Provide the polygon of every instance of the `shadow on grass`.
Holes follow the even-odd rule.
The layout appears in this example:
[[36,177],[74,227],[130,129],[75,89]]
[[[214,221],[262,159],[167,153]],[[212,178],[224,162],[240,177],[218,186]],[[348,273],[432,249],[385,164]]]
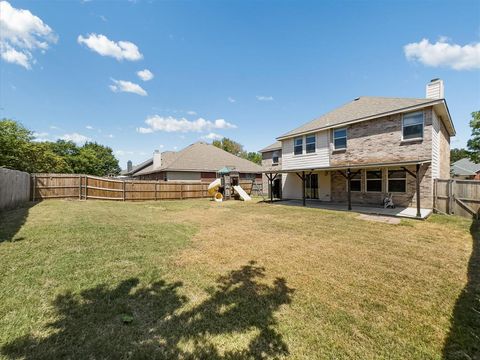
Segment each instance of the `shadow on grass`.
[[15,237],[15,236],[26,221],[27,219],[30,208],[38,204],[34,202],[26,202],[19,207],[14,209],[8,210],[0,211],[0,243],[7,241],[20,241],[24,239],[23,237]]
[[[53,304],[59,319],[49,325],[47,337],[39,337],[33,334],[16,339],[1,348],[0,353],[9,358],[42,359],[68,358],[72,359],[109,358],[113,359],[130,358],[155,359],[256,359],[276,358],[288,354],[288,347],[274,327],[276,323],[274,313],[281,305],[290,303],[293,290],[287,287],[285,279],[278,278],[270,285],[258,282],[264,275],[264,268],[250,263],[219,278],[215,287],[209,291],[207,299],[196,305],[190,304],[186,298],[178,294],[181,283],[156,282],[147,287],[138,288],[139,279],[127,279],[112,290],[103,285],[84,291],[78,295],[68,293],[57,297]],[[229,346],[221,349],[212,339],[216,339]]]
[[443,353],[444,359],[480,359],[480,221],[472,221],[470,229],[473,241],[473,247],[468,266],[468,282],[456,302],[453,313],[451,326],[449,334],[444,346]]

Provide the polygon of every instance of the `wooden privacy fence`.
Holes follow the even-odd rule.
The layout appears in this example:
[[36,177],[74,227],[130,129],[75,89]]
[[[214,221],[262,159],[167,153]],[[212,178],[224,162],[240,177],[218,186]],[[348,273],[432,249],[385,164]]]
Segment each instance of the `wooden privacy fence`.
[[[76,198],[80,200],[94,199],[127,201],[138,200],[161,200],[203,198],[210,197],[207,191],[209,183],[189,181],[159,181],[137,180],[123,180],[76,174],[32,174],[32,200],[37,200],[55,198]],[[253,181],[240,181],[240,186],[250,195],[253,187]]]
[[435,179],[434,188],[434,209],[442,213],[449,214],[453,214],[465,217],[474,217],[478,219],[480,218],[480,181],[476,180],[443,179],[442,179]]

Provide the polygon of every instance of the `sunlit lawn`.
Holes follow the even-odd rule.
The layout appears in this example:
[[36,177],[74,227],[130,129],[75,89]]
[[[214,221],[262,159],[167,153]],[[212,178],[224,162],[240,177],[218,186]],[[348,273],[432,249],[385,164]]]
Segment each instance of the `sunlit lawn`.
[[398,226],[356,219],[356,213],[338,212],[289,206],[232,201],[220,204],[205,200],[124,203],[118,202],[52,200],[0,214],[0,357],[35,359],[198,359],[252,359],[275,358],[310,359],[473,359],[480,354],[480,270],[479,227],[466,219],[433,216],[427,221],[404,220]]

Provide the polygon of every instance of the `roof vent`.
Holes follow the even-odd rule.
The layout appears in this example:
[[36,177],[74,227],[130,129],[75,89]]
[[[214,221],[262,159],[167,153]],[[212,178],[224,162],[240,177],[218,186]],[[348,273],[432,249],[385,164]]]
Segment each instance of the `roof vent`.
[[359,97],[358,97],[353,100],[356,101],[357,101],[361,98]]

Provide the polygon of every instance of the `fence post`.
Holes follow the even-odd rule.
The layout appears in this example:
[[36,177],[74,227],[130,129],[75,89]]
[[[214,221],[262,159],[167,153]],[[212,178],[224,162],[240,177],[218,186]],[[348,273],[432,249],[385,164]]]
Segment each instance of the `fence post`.
[[32,186],[33,188],[32,193],[33,191],[32,196],[32,201],[35,201],[36,197],[36,177],[37,176],[33,175],[33,186]]
[[155,200],[158,200],[157,194],[157,190],[158,180],[157,181],[155,184]]
[[183,197],[183,183],[181,183],[180,186],[180,198],[182,201]]
[[126,197],[126,187],[125,180],[124,180],[122,185],[123,187],[123,201],[125,201]]
[[89,176],[85,175],[85,200],[88,200],[88,177]]

